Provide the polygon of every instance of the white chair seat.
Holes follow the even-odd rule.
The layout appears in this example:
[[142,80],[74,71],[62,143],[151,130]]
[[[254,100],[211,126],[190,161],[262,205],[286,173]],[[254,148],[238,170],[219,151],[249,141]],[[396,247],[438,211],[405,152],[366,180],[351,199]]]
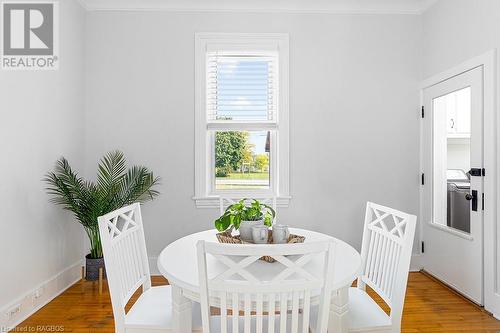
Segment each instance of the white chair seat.
[[[349,310],[348,314],[349,322],[349,332],[390,332],[392,327],[390,318],[376,302],[363,290],[356,288],[349,288]],[[316,306],[311,309],[311,331],[315,333],[318,311],[318,307]]]
[[[221,332],[221,320],[220,316],[211,316],[210,318],[211,332]],[[274,332],[280,332],[280,315],[276,315],[275,317]],[[262,333],[268,333],[268,316],[264,316],[262,323],[263,328]],[[238,331],[240,332],[244,332],[244,316],[239,316]],[[256,332],[256,317],[251,315],[251,332]],[[291,315],[287,315],[286,332],[291,332]],[[227,332],[233,332],[232,322],[232,318],[228,316]],[[302,316],[303,315],[299,314],[298,319],[298,326],[300,332],[302,328]]]
[[349,332],[364,332],[371,331],[375,332],[384,331],[390,331],[392,326],[390,318],[378,304],[363,290],[356,288],[349,288]]
[[[134,331],[146,330],[168,332],[173,332],[172,297],[172,287],[167,285],[167,286],[152,287],[144,292],[134,304],[125,317],[125,327],[127,332]],[[193,302],[193,332],[202,332],[201,312],[199,303]]]

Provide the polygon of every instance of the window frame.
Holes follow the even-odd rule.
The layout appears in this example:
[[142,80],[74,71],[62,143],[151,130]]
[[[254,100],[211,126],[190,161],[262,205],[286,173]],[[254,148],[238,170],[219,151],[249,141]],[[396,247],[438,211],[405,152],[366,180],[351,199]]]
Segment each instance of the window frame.
[[[235,199],[250,195],[256,198],[264,198],[276,195],[278,206],[287,207],[290,199],[289,190],[289,81],[289,34],[277,33],[195,33],[195,194],[193,198],[197,207],[204,208],[219,207],[219,195]],[[266,122],[253,123],[243,122],[232,122],[228,123],[213,121],[209,122],[206,107],[206,78],[207,52],[220,49],[225,52],[242,52],[240,53],[270,51],[278,53],[278,106],[276,116],[276,123]],[[214,150],[213,139],[214,130],[267,130],[271,131],[270,140],[270,189],[262,190],[215,190]]]

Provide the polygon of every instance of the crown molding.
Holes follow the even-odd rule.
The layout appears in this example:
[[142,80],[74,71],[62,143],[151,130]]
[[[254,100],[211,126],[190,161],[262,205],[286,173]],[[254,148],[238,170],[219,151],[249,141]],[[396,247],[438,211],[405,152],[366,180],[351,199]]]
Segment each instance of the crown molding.
[[319,14],[383,14],[420,15],[438,0],[360,0],[356,1],[348,0],[276,0],[272,1],[264,0],[77,0],[87,11],[160,11],[183,12],[205,12],[228,13],[279,13],[306,14],[310,13]]

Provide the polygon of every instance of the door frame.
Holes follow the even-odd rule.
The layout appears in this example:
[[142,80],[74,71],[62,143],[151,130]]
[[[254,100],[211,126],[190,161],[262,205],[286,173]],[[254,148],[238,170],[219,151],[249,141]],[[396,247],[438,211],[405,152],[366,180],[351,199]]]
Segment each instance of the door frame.
[[[493,314],[495,318],[500,319],[500,293],[499,289],[500,277],[498,270],[500,258],[497,253],[498,242],[500,229],[496,221],[497,213],[500,209],[500,204],[497,200],[497,193],[500,188],[500,183],[497,176],[500,172],[500,145],[497,144],[498,134],[497,130],[500,126],[500,117],[497,117],[496,94],[496,48],[481,55],[466,61],[457,66],[426,79],[420,85],[420,105],[423,105],[424,90],[443,81],[478,67],[483,66],[483,138],[493,138],[483,141],[483,159],[486,172],[483,178],[484,183],[483,187],[485,198],[485,206],[483,218],[483,292],[484,308]],[[420,118],[420,163],[419,170],[423,170],[423,125],[422,118]],[[419,214],[423,216],[423,185],[419,186],[420,193]],[[420,221],[420,241],[424,240],[423,225],[427,221]],[[420,247],[420,255],[424,255]]]

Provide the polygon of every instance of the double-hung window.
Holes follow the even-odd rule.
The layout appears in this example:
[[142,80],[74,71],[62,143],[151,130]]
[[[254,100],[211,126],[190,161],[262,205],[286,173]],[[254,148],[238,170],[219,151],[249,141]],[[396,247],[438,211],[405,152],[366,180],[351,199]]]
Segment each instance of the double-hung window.
[[212,207],[217,205],[217,197],[222,196],[234,198],[251,197],[255,198],[277,196],[279,205],[287,205],[289,200],[288,113],[288,36],[284,34],[217,34],[201,33],[196,35],[196,66],[195,70],[196,96],[195,199],[198,207]]

